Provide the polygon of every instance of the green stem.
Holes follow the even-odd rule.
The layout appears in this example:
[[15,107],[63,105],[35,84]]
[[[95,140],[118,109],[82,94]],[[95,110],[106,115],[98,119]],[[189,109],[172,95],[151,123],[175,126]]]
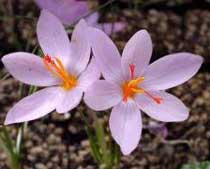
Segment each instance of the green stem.
[[85,130],[87,134],[90,144],[91,150],[92,155],[96,162],[99,164],[101,163],[101,158],[98,146],[97,146],[95,138],[93,133],[91,129],[91,127],[88,121],[88,119],[87,119],[82,111],[78,111],[80,112],[80,115],[85,123],[86,127],[85,125]]
[[93,124],[95,125],[91,126],[88,120],[84,114],[83,115],[82,111],[79,111],[81,116],[84,121],[86,126],[85,125],[86,133],[87,133],[90,144],[91,152],[93,157],[97,163],[98,164],[98,168],[103,169],[108,169],[112,168],[115,169],[119,169],[120,156],[119,147],[114,143],[113,142],[111,138],[106,131],[103,120],[99,118],[95,112],[90,113],[88,117],[91,117],[94,122]]
[[12,140],[6,127],[4,126],[2,126],[0,136],[0,140],[2,148],[4,149],[8,156],[9,160],[9,164],[11,169],[21,169],[21,158],[19,153],[17,153],[16,149],[14,147]]
[[[9,164],[11,169],[21,169],[21,162],[22,148],[22,144],[24,136],[25,131],[27,127],[27,122],[24,123],[20,125],[22,126],[18,129],[18,132],[16,140],[16,147],[13,143],[9,133],[5,125],[0,128],[0,144],[3,148],[7,154],[8,156]],[[29,95],[33,93],[37,90],[37,87],[33,86],[30,86],[28,94]],[[23,87],[21,84],[20,91],[21,89],[21,95],[23,92]]]
[[16,152],[17,154],[21,154],[21,147],[22,149],[21,145],[23,138],[24,133],[24,129],[25,123],[21,124],[21,127],[19,128],[17,137],[16,142]]
[[10,76],[9,73],[6,73],[2,75],[0,80],[2,81],[5,80]]

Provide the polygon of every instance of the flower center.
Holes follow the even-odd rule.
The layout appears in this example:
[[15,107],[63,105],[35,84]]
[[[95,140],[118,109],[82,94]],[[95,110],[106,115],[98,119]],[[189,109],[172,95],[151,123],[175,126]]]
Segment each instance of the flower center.
[[47,55],[45,56],[44,56],[43,60],[46,67],[54,76],[61,79],[62,81],[62,85],[61,85],[65,90],[69,90],[75,87],[76,87],[77,83],[77,78],[69,73],[68,72],[63,65],[60,59],[56,57],[54,58],[53,58],[48,55]]
[[134,64],[130,64],[129,66],[130,68],[130,72],[131,78],[132,80],[126,82],[122,85],[123,95],[124,95],[123,97],[123,101],[128,102],[126,101],[130,98],[133,98],[136,94],[140,94],[144,93],[154,101],[158,104],[161,104],[163,100],[161,97],[154,96],[150,93],[144,89],[139,86],[144,80],[144,78],[145,77],[141,76],[137,78],[133,78],[135,77],[134,72],[135,74],[135,66]]

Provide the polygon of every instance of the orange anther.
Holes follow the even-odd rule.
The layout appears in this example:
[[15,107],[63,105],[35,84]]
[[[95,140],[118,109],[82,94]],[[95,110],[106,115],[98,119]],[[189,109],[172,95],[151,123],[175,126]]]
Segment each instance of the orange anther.
[[163,98],[154,96],[147,91],[140,87],[139,85],[144,81],[144,77],[143,76],[137,77],[139,78],[134,79],[135,75],[134,77],[135,71],[135,66],[134,64],[130,64],[129,67],[130,69],[131,79],[133,79],[127,82],[122,85],[123,95],[123,101],[127,102],[128,98],[132,98],[137,94],[144,93],[148,96],[154,101],[158,104],[161,104],[163,100]]
[[49,55],[45,55],[43,61],[44,59],[44,63],[47,69],[55,76],[59,78],[63,81],[62,87],[66,89],[67,90],[68,90],[76,86],[77,85],[77,81],[76,77],[68,73],[68,71],[67,71],[59,58],[55,57],[54,60]]

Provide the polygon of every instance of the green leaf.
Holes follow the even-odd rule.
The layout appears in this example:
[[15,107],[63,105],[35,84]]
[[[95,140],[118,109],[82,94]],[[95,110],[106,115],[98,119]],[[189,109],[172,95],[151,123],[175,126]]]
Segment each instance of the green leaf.
[[86,131],[86,132],[88,136],[90,144],[91,150],[92,155],[98,164],[100,164],[102,160],[99,150],[99,147],[98,147],[96,139],[93,134],[91,130],[88,126],[85,127]]
[[109,155],[109,151],[107,147],[107,143],[105,139],[106,135],[104,129],[103,122],[99,119],[97,119],[95,128],[96,132],[96,136],[98,144],[101,150],[101,153],[103,161],[105,164],[109,164],[110,162]]
[[198,162],[190,164],[184,164],[181,169],[210,169],[210,162],[209,161],[206,161],[202,162],[198,163]]

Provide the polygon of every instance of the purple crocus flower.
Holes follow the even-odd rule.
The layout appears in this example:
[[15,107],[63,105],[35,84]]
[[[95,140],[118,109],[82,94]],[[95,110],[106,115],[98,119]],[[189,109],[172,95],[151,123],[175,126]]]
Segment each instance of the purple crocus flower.
[[89,25],[97,28],[103,30],[106,34],[111,35],[113,33],[121,31],[126,27],[126,24],[123,22],[106,23],[98,23],[99,17],[99,13],[96,12],[92,14],[85,19]]
[[96,80],[88,89],[85,94],[84,99],[87,105],[91,108],[97,111],[105,110],[113,107],[109,121],[109,125],[112,135],[116,142],[120,145],[122,153],[126,155],[130,154],[137,146],[141,136],[142,128],[142,123],[141,110],[154,119],[164,122],[175,122],[182,121],[188,118],[189,114],[188,108],[176,97],[163,90],[165,90],[181,84],[191,78],[199,69],[203,61],[202,57],[188,53],[179,53],[168,55],[160,59],[149,65],[149,63],[152,53],[152,44],[150,36],[146,30],[140,30],[129,40],[125,47],[121,57],[119,52],[114,44],[107,35],[100,30],[95,28],[89,28],[90,43],[91,43],[96,62],[102,73],[104,80]]
[[[73,24],[74,23],[83,16],[84,16],[91,12],[89,9],[87,1],[69,0],[34,0],[41,9],[46,9],[52,13],[60,19],[64,24],[69,25]],[[85,19],[88,24],[97,28],[101,29],[108,34],[121,31],[125,28],[126,24],[124,22],[104,23],[99,24],[98,21],[99,17],[99,13],[96,12],[92,14]]]
[[142,128],[147,129],[152,133],[157,135],[161,135],[164,139],[165,138],[168,136],[168,129],[166,125],[167,124],[161,123],[159,123],[152,121],[147,125],[142,126],[144,127]]
[[75,22],[83,16],[89,13],[88,3],[87,1],[69,0],[34,0],[41,9],[46,9],[59,18],[64,24],[69,25],[73,24]]
[[87,88],[90,85],[100,76],[100,72],[97,71],[97,67],[93,58],[89,65],[88,64],[90,57],[90,47],[87,39],[87,26],[84,20],[81,20],[76,26],[71,39],[71,44],[63,26],[60,22],[59,19],[47,11],[43,10],[39,19],[37,26],[37,34],[40,45],[44,53],[44,57],[42,58],[31,53],[19,52],[9,54],[4,56],[2,60],[6,68],[11,74],[15,78],[24,83],[42,87],[47,87],[29,96],[24,98],[17,103],[8,113],[6,117],[5,124],[10,124],[33,120],[41,117],[56,109],[57,113],[64,113],[69,111],[76,107],[81,101],[83,93]]

